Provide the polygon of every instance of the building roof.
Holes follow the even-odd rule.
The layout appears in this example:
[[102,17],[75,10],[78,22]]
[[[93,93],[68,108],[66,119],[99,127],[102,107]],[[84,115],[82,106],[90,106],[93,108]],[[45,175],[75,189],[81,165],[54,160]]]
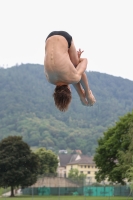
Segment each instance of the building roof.
[[78,155],[72,154],[59,154],[58,157],[59,155],[60,166],[62,167],[66,166],[71,160],[71,162],[75,160]]
[[71,158],[69,162],[74,162],[76,159],[78,155],[77,154],[73,154],[72,153]]
[[93,161],[93,157],[85,156],[81,156],[81,159],[73,161],[68,163],[68,165],[77,164],[82,164],[80,165],[85,164],[92,164],[96,163]]
[[80,165],[85,164],[94,164],[95,162],[93,161],[93,157],[86,156],[82,155],[81,154],[79,159],[78,157],[80,156],[76,154],[59,154],[58,157],[59,155],[60,167],[63,167],[67,165],[78,164],[82,164]]

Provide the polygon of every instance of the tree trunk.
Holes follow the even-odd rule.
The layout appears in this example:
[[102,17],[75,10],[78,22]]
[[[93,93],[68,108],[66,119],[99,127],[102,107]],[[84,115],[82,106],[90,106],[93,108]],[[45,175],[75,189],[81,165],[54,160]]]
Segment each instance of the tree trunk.
[[15,187],[11,186],[11,193],[10,197],[14,197],[14,188]]

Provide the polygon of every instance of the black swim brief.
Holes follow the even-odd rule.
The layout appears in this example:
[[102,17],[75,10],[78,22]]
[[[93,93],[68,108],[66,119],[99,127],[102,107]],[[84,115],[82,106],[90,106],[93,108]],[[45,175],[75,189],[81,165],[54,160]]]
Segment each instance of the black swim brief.
[[51,32],[47,37],[46,40],[50,37],[56,35],[61,35],[62,36],[67,40],[68,44],[68,48],[70,48],[72,39],[72,36],[67,33],[68,32],[62,31],[55,31]]

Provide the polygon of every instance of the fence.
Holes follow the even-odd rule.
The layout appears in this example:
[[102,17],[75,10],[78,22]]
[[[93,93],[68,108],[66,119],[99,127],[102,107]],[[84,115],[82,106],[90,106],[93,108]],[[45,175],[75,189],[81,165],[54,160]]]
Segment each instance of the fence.
[[[26,186],[15,190],[15,194],[18,195],[25,195],[51,196],[66,196],[70,195],[74,196],[78,196],[91,197],[89,196],[95,197],[93,196],[102,197],[106,197],[123,196],[127,197],[132,196],[132,193],[129,186],[127,185],[122,186],[120,185],[96,185],[96,183],[87,182],[84,180],[73,179],[56,177],[57,176],[50,176],[46,175],[44,176],[40,176],[35,184],[31,186],[26,187]],[[8,193],[4,192],[6,194],[10,195],[8,190]]]
[[64,196],[67,195],[71,195],[78,196],[76,195],[91,196],[126,196],[131,196],[130,189],[129,187],[125,186],[121,186],[117,187],[113,186],[90,186],[86,187],[76,187],[78,188],[72,187],[67,188],[65,187],[27,187],[21,190],[23,195],[39,195],[39,196],[60,195]]
[[33,192],[35,196],[36,195],[42,196],[55,195],[71,195],[76,196],[80,195],[87,196],[111,196],[109,197],[118,196],[132,196],[132,193],[129,186],[127,185],[122,186],[120,185],[96,185],[96,183],[86,182],[86,180],[82,180],[65,178],[50,176],[42,176],[40,177],[39,177],[37,182],[33,185],[22,189],[22,194],[25,195],[31,195]]

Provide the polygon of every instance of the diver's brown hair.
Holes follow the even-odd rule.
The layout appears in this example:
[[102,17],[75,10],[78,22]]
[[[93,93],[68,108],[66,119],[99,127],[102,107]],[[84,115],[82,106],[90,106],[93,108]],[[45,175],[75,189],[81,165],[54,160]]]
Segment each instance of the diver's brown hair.
[[69,105],[71,101],[72,96],[71,98],[71,92],[68,87],[67,85],[63,85],[61,86],[56,86],[53,94],[54,99],[56,107],[61,111],[63,112],[63,111],[65,112],[68,108]]

